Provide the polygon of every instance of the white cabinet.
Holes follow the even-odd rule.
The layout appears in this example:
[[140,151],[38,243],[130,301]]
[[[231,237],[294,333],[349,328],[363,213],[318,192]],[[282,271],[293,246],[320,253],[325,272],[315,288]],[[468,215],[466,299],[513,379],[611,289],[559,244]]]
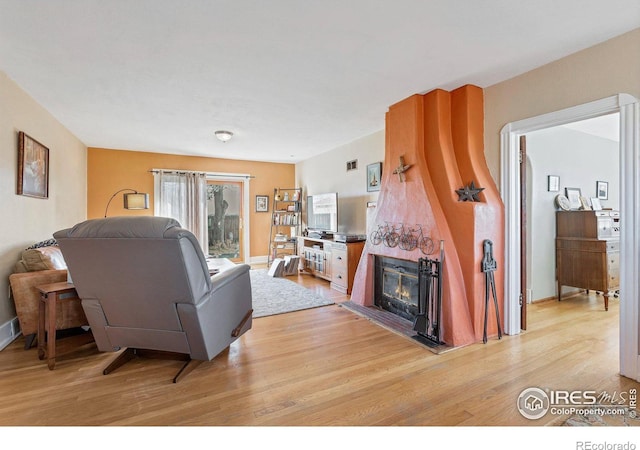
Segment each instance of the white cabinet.
[[345,243],[325,239],[300,237],[298,242],[299,254],[303,270],[316,276],[331,281],[331,287],[343,293],[350,294],[353,285],[353,281],[364,245],[364,241]]

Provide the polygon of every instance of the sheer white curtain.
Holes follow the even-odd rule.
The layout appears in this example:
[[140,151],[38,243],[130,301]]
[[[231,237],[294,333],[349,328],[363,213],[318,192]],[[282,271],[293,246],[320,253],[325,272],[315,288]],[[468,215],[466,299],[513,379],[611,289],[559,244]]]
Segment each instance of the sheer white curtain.
[[192,232],[198,240],[203,251],[207,255],[208,249],[206,173],[191,172],[157,171],[154,174],[154,210],[156,216],[168,217],[176,219],[182,227]]

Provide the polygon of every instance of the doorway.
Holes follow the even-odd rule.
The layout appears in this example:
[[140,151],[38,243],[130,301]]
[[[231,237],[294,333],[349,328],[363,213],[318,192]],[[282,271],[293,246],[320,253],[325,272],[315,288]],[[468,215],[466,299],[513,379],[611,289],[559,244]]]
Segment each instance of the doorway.
[[[619,211],[620,204],[619,161],[619,114],[615,113],[564,125],[551,127],[527,133],[526,218],[526,302],[530,304],[537,301],[551,300],[557,297],[555,241],[556,228],[557,195],[566,195],[566,189],[578,189],[589,208],[598,209],[598,207]],[[598,195],[596,188],[599,183],[605,183],[608,188],[606,195]]]
[[217,179],[207,179],[207,220],[208,242],[208,254],[215,258],[227,258],[234,262],[244,262],[243,242],[244,238],[242,231],[243,227],[243,183],[238,181],[228,181]]
[[636,380],[640,380],[639,323],[640,284],[637,273],[640,263],[640,215],[638,209],[640,202],[640,136],[638,132],[640,125],[640,104],[636,98],[627,94],[620,94],[611,97],[559,111],[507,124],[501,131],[501,192],[505,207],[505,330],[506,334],[519,334],[521,326],[520,317],[521,268],[520,259],[520,231],[519,137],[530,132],[617,112],[620,112],[620,211],[621,215],[620,296],[625,299],[620,306],[620,374]]

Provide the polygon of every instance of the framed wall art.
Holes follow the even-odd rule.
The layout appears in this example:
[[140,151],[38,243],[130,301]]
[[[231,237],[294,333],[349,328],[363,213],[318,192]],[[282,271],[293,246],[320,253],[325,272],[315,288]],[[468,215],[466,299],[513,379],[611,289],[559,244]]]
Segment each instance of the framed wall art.
[[17,194],[37,198],[48,198],[49,176],[49,149],[23,132],[19,132],[18,139],[18,162],[17,185]]
[[555,192],[559,191],[560,176],[551,175],[548,175],[548,192]]
[[269,197],[266,195],[256,195],[256,203],[255,208],[256,212],[268,212],[269,206],[268,207],[269,201]]
[[581,200],[581,188],[569,188],[565,188],[566,196],[569,200],[571,209],[580,209],[582,205]]
[[367,192],[380,191],[381,178],[382,162],[378,162],[367,165]]
[[598,200],[599,199],[604,199],[604,200],[608,199],[608,182],[602,181],[597,181],[596,191]]

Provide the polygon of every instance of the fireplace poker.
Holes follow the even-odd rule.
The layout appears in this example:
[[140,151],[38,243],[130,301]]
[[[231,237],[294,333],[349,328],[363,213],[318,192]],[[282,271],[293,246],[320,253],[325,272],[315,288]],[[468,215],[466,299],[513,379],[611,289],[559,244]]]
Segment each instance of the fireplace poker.
[[413,330],[418,333],[414,338],[427,345],[432,347],[441,344],[440,337],[440,315],[442,300],[442,265],[444,257],[443,241],[441,241],[441,247],[440,262],[436,259],[420,258],[418,261],[419,283],[419,294],[418,313],[414,321]]
[[481,265],[481,269],[485,276],[485,297],[484,308],[485,306],[484,317],[483,344],[487,342],[487,324],[488,320],[489,298],[492,294],[496,315],[498,334],[498,339],[501,339],[502,334],[498,304],[496,293],[494,273],[497,268],[497,263],[493,256],[493,243],[490,239],[483,242],[483,251],[484,253]]
[[420,258],[418,262],[419,284],[419,293],[418,314],[415,319],[413,329],[420,334],[426,334],[430,323],[428,306],[430,302],[429,301],[432,291],[432,282],[431,269],[428,258]]

